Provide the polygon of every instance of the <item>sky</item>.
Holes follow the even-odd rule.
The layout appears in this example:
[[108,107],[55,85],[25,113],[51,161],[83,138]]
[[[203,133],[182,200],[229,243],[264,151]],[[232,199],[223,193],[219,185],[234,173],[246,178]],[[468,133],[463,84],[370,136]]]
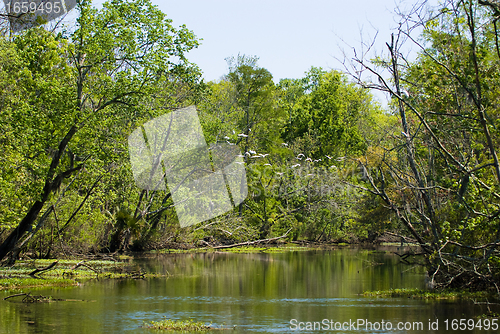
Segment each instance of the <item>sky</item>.
[[[225,58],[242,54],[259,57],[258,65],[270,71],[276,83],[283,78],[300,78],[313,66],[328,70],[332,69],[343,70],[343,66],[339,59],[343,59],[343,50],[350,50],[360,47],[362,41],[370,41],[377,35],[373,56],[385,50],[385,45],[397,24],[397,17],[394,11],[396,7],[406,8],[416,2],[405,0],[299,0],[166,0],[152,0],[172,20],[174,26],[185,25],[199,37],[203,39],[199,48],[190,52],[187,57],[202,69],[206,81],[218,80],[229,71]],[[385,106],[387,96],[377,92],[377,99]]]
[[370,39],[377,31],[381,47],[390,36],[391,30],[395,25],[393,10],[396,5],[394,0],[352,0],[348,1],[330,0],[206,0],[161,1],[153,1],[173,22],[174,26],[184,24],[203,40],[199,48],[191,52],[188,58],[202,68],[205,80],[217,80],[228,71],[225,58],[241,54],[259,56],[259,65],[269,70],[276,81],[283,78],[301,78],[311,66],[322,67],[326,69],[341,69],[341,63],[335,59],[343,56],[340,48],[359,47],[362,33],[364,39]]

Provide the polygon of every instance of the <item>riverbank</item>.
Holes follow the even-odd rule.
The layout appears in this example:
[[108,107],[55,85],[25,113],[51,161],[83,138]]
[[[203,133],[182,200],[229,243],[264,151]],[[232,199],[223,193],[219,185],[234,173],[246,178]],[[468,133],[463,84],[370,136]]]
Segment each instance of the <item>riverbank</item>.
[[136,279],[163,276],[156,273],[149,273],[139,267],[133,267],[132,260],[136,257],[146,257],[167,254],[181,254],[185,253],[196,254],[202,253],[213,254],[227,253],[246,254],[262,254],[285,253],[312,251],[333,251],[347,248],[360,249],[364,252],[385,253],[390,254],[397,250],[402,251],[397,243],[385,243],[381,245],[369,244],[363,244],[351,245],[343,243],[331,244],[306,242],[308,243],[286,242],[274,242],[276,243],[253,245],[242,245],[234,247],[206,247],[190,248],[179,245],[175,248],[169,248],[144,252],[131,253],[124,255],[113,254],[113,256],[103,254],[96,259],[89,260],[75,259],[55,259],[19,260],[11,267],[0,267],[0,290],[18,290],[30,288],[77,286],[91,279]]
[[218,249],[213,247],[189,248],[177,244],[178,248],[172,248],[121,255],[114,257],[106,256],[107,260],[56,259],[46,259],[18,260],[14,265],[6,267],[0,267],[0,290],[17,290],[31,288],[77,286],[89,279],[134,279],[163,276],[155,273],[147,273],[131,266],[130,260],[135,256],[145,256],[159,254],[204,253],[276,253],[325,249],[335,249],[331,247],[309,247],[292,244],[282,244],[273,246],[244,246]]
[[[314,243],[291,243],[280,242],[271,244],[257,245],[243,245],[235,247],[203,247],[191,248],[186,245],[175,245],[177,248],[169,248],[144,252],[132,253],[125,255],[104,255],[98,260],[66,259],[28,259],[18,260],[13,266],[5,267],[0,267],[0,290],[18,290],[30,288],[77,286],[90,279],[134,279],[152,277],[158,277],[158,274],[144,272],[139,268],[132,267],[131,260],[135,257],[139,257],[162,254],[203,253],[233,253],[242,254],[302,252],[307,251],[330,251],[353,246],[343,243],[334,244]],[[376,247],[380,248],[385,246],[367,245],[356,245],[356,247],[370,249]],[[387,252],[391,246],[387,245]]]
[[60,259],[21,260],[16,262],[13,266],[7,267],[0,267],[0,290],[16,290],[30,288],[78,286],[87,280],[94,279],[137,279],[149,277],[157,277],[157,274],[146,273],[137,268],[133,268],[126,260],[132,257],[122,257],[122,260],[94,260]]
[[268,253],[294,251],[327,250],[333,250],[347,247],[365,249],[382,249],[394,251],[394,247],[419,247],[417,244],[406,243],[402,246],[400,242],[387,241],[374,243],[347,243],[343,242],[333,243],[302,241],[297,241],[293,242],[277,242],[265,243],[254,245],[247,245],[241,244],[199,247],[195,247],[191,245],[181,244],[169,244],[160,249],[155,249],[136,254],[190,253],[204,253],[219,252],[242,253]]
[[278,241],[263,244],[251,245],[234,245],[198,247],[182,244],[171,244],[169,248],[139,252],[133,252],[119,255],[115,254],[109,255],[103,254],[97,259],[26,259],[18,260],[13,266],[5,267],[0,267],[0,290],[16,290],[28,288],[77,286],[86,280],[99,278],[110,279],[116,279],[156,277],[158,274],[142,272],[140,268],[131,268],[131,260],[135,257],[163,254],[204,253],[227,253],[248,254],[267,253],[265,254],[312,251],[332,251],[344,248],[358,248],[368,251],[385,252],[392,253],[393,247],[400,245],[396,243],[368,244],[327,243],[305,242],[288,242]]
[[464,300],[493,299],[498,299],[498,295],[485,291],[467,291],[447,290],[439,291],[437,290],[433,291],[418,289],[393,289],[377,291],[365,291],[362,295],[366,297],[397,298],[429,299],[427,300]]

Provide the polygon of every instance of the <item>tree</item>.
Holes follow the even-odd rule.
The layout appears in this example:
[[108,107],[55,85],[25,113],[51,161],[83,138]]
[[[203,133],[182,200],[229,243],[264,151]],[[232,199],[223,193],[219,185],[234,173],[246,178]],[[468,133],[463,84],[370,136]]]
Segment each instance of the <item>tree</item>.
[[[241,132],[239,141],[244,143],[243,147],[244,152],[248,152],[250,148],[257,150],[263,150],[268,152],[276,143],[279,133],[276,129],[282,121],[283,114],[276,104],[275,96],[276,92],[271,73],[266,69],[257,66],[258,57],[249,57],[239,54],[237,58],[227,58],[229,69],[229,73],[224,78],[234,86],[234,103],[242,112],[242,117],[238,122],[238,128]],[[248,158],[245,160],[248,165]]]
[[[500,58],[496,20],[475,1],[447,1],[435,11],[429,11],[421,4],[413,7],[414,11],[404,15],[397,34],[387,44],[388,56],[370,61],[356,57],[351,72],[361,85],[390,92],[393,102],[393,109],[399,120],[399,130],[394,132],[379,146],[377,164],[370,164],[360,160],[367,175],[367,190],[380,198],[394,212],[413,240],[419,244],[431,279],[437,286],[482,289],[492,288],[499,293],[500,264],[499,257],[500,238],[499,211],[500,172],[496,150],[499,142],[497,129],[498,71]],[[402,56],[401,48],[403,39],[412,43],[420,49],[416,61],[409,61]],[[415,24],[410,18],[414,13],[421,19],[416,26],[423,30],[420,41],[413,35]],[[362,76],[366,71],[374,76],[376,81],[365,80]],[[384,70],[391,74],[391,78],[383,78]]]
[[[79,14],[76,30],[69,36],[52,34],[39,29],[29,31],[16,37],[16,45],[21,69],[14,68],[13,72],[22,70],[26,79],[22,88],[27,95],[29,102],[22,105],[12,103],[6,108],[11,114],[22,118],[14,123],[25,126],[28,131],[22,137],[29,143],[32,134],[36,146],[24,145],[20,158],[29,176],[22,182],[31,188],[26,213],[0,246],[0,260],[4,258],[34,224],[43,208],[48,205],[51,198],[65,180],[84,168],[89,159],[96,158],[92,146],[93,138],[87,137],[97,132],[103,120],[122,119],[126,114],[133,122],[139,122],[147,116],[148,111],[144,103],[155,94],[159,85],[165,84],[173,73],[180,76],[195,73],[185,58],[185,53],[199,45],[195,37],[184,25],[179,29],[174,28],[168,18],[147,0],[139,0],[127,2],[112,0],[103,4],[103,9],[99,11],[91,7],[91,1],[81,1],[78,5]],[[32,108],[31,113],[44,118],[44,123],[36,122],[25,108]]]
[[337,158],[360,153],[367,148],[361,135],[363,119],[369,122],[378,111],[372,104],[372,97],[364,90],[347,81],[346,77],[339,72],[333,71],[327,72],[321,69],[312,67],[303,79],[295,81],[285,80],[279,83],[284,92],[283,102],[289,116],[289,121],[283,134],[285,140],[291,142],[307,138],[311,139],[304,152],[299,152],[316,159],[323,158],[327,155]]

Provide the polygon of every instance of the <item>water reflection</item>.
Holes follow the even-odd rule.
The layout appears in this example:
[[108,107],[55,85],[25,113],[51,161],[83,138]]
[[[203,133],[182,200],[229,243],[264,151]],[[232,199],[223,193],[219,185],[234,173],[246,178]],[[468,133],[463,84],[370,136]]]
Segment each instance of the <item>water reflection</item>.
[[[455,303],[440,303],[409,299],[366,298],[359,295],[362,291],[410,287],[424,288],[423,270],[399,263],[399,258],[386,250],[366,250],[345,248],[336,250],[297,252],[278,254],[230,254],[224,253],[157,255],[134,259],[134,264],[150,272],[170,274],[168,278],[140,280],[105,280],[89,282],[79,287],[67,289],[46,289],[35,293],[61,298],[89,300],[86,302],[63,302],[27,305],[8,301],[0,301],[0,333],[144,333],[148,331],[139,327],[144,321],[161,320],[164,316],[175,319],[188,319],[237,326],[235,332],[292,332],[290,320],[295,319],[299,322],[321,322],[325,319],[335,322],[347,322],[359,319],[375,322],[385,321],[398,322],[421,322],[427,327],[430,320],[440,319],[441,328],[436,333],[447,333],[442,322],[446,319],[461,318],[468,319],[486,312],[485,306]],[[349,330],[333,330],[338,333],[353,332]],[[0,292],[2,298],[10,293]],[[374,332],[360,330],[354,332]],[[375,332],[389,332],[381,330]]]

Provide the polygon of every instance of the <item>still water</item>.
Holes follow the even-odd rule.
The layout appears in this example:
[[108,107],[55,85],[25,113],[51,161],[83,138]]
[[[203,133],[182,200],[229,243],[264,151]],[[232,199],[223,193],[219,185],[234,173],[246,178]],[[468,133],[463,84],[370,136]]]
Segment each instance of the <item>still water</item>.
[[[449,333],[452,319],[471,319],[487,311],[487,306],[452,302],[433,302],[403,298],[368,298],[360,295],[363,291],[396,288],[424,288],[424,274],[423,269],[402,264],[389,247],[375,250],[344,248],[324,251],[305,251],[274,254],[234,254],[220,253],[198,254],[166,254],[135,258],[132,265],[149,272],[170,274],[169,278],[160,278],[141,280],[99,280],[87,282],[77,287],[35,290],[33,294],[49,295],[55,298],[85,300],[30,304],[2,299],[13,292],[0,292],[0,333],[147,333],[156,332],[139,327],[145,322],[158,321],[165,317],[172,319],[192,319],[236,329],[222,332],[244,333],[408,333]],[[306,330],[308,322],[316,322],[316,331]],[[415,330],[396,330],[399,322],[408,329],[412,325]],[[466,331],[472,333],[495,333],[483,330]],[[439,330],[429,330],[429,322],[433,326]],[[446,331],[446,319],[450,327]]]

